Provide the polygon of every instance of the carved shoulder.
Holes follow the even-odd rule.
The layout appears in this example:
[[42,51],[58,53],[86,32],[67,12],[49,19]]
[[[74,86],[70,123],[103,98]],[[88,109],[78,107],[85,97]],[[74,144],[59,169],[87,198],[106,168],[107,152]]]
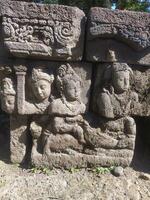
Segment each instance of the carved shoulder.
[[54,115],[63,115],[63,114],[65,110],[65,108],[64,107],[61,99],[56,99],[52,101],[49,106],[48,113]]
[[111,101],[110,94],[106,92],[103,92],[99,94],[98,97],[97,102],[99,113],[101,116],[108,118],[114,118],[113,107]]

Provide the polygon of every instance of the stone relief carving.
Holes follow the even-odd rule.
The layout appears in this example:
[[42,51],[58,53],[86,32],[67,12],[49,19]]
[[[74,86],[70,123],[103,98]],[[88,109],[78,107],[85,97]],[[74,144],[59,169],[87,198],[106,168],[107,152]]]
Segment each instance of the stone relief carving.
[[[90,12],[90,16],[88,19],[88,25],[86,53],[87,58],[89,61],[100,62],[109,62],[108,58],[106,57],[106,53],[108,49],[112,49],[117,53],[117,57],[118,62],[123,62],[133,64],[140,64],[149,66],[150,60],[149,54],[150,44],[150,39],[149,30],[150,32],[149,24],[149,20],[150,14],[148,13],[129,12],[129,11],[124,12],[120,10],[110,11],[112,10],[95,7],[96,8],[91,8]],[[103,48],[98,48],[101,46]]]
[[[62,65],[57,69],[56,83],[58,91],[60,94],[60,98],[53,99],[51,103],[49,105],[49,112],[50,118],[48,124],[48,125],[42,133],[44,138],[47,138],[45,142],[44,153],[50,154],[49,153],[52,149],[57,151],[57,149],[61,148],[66,150],[67,147],[71,146],[74,148],[79,148],[81,146],[80,143],[82,144],[85,143],[82,126],[81,128],[80,123],[83,119],[82,115],[85,111],[85,105],[81,100],[81,86],[82,82],[80,78],[71,67],[69,64],[65,64],[67,65]],[[36,125],[36,121],[31,124],[32,136],[34,132],[33,130]],[[41,132],[41,126],[37,129],[40,130],[38,133]],[[58,142],[61,141],[62,145]],[[36,132],[35,130],[35,135],[37,135]]]
[[1,106],[2,110],[10,114],[14,112],[16,108],[16,94],[14,80],[12,76],[12,69],[9,67],[1,67],[0,70],[0,96]]
[[4,78],[1,82],[1,106],[2,110],[10,114],[14,112],[15,108],[16,100],[15,101],[16,97],[16,93],[14,89],[14,85],[11,79],[9,78]]
[[97,99],[97,103],[100,115],[107,118],[112,118],[124,116],[128,115],[133,104],[138,102],[138,94],[130,90],[130,78],[133,74],[133,72],[131,68],[125,63],[120,63],[116,62],[113,51],[109,51],[110,56],[111,58],[111,62],[112,62],[109,67],[110,72],[106,71],[106,76],[108,76],[108,73],[110,73],[110,77],[105,77],[106,78],[106,82],[102,89],[101,88],[102,91],[98,94]]
[[[113,11],[106,9],[96,8],[92,8],[88,17],[85,56],[86,61],[94,61],[93,63],[77,62],[66,62],[81,60],[83,52],[85,17],[84,13],[77,8],[68,7],[66,6],[46,5],[13,1],[12,3],[6,2],[2,6],[1,10],[2,20],[2,28],[4,45],[10,54],[6,53],[4,61],[2,57],[6,51],[0,55],[0,101],[2,109],[6,112],[10,114],[10,136],[11,140],[10,144],[11,158],[12,162],[23,162],[28,150],[28,144],[32,142],[31,159],[31,163],[40,166],[45,165],[49,167],[86,167],[98,165],[108,166],[113,165],[121,165],[126,166],[130,164],[133,158],[136,134],[136,124],[133,116],[142,116],[146,117],[150,115],[150,100],[149,89],[150,85],[149,50],[150,43],[149,32],[149,14],[144,14],[131,12]],[[10,68],[2,66],[2,63],[11,56]],[[37,62],[33,59],[20,59],[11,57],[38,58]],[[0,48],[4,49],[1,43]],[[100,63],[96,64],[95,61]]]
[[52,74],[50,75],[47,73],[46,73],[39,68],[34,68],[32,71],[32,73],[30,79],[30,84],[33,96],[32,97],[32,102],[28,102],[26,99],[25,90],[25,80],[26,70],[21,70],[23,69],[19,67],[16,67],[16,73],[18,82],[17,87],[18,85],[18,97],[17,95],[18,103],[18,110],[19,114],[41,114],[45,112],[48,107],[49,103],[49,98],[51,94],[51,85],[54,79],[54,77]]
[[[95,162],[100,162],[99,157],[104,156],[109,160],[113,160],[115,163],[119,162],[123,163],[124,162],[128,163],[131,162],[133,156],[133,152],[135,144],[136,126],[135,122],[133,118],[128,116],[121,117],[117,119],[99,119],[99,128],[94,128],[85,118],[84,114],[85,110],[85,106],[81,99],[80,92],[81,94],[81,85],[82,83],[80,78],[71,67],[69,64],[62,65],[58,68],[56,78],[56,82],[57,88],[60,94],[60,98],[54,98],[49,105],[49,115],[47,115],[33,119],[30,125],[30,129],[33,140],[32,155],[32,163],[40,162],[36,160],[42,159],[42,162],[47,162],[47,158],[49,160],[50,164],[55,165],[57,161],[57,156],[61,155],[65,160],[65,156],[76,156],[78,160],[78,164],[82,166],[81,157],[86,162],[92,163],[92,157],[96,155],[98,156],[98,158],[95,158]],[[70,157],[70,163],[74,163],[73,162],[74,157]],[[125,91],[119,88],[119,93]],[[67,166],[63,161],[62,166]],[[54,161],[50,161],[52,156]],[[128,156],[128,161],[126,160],[126,156]],[[125,70],[126,73],[126,67]]]
[[[58,11],[60,6],[55,7],[47,6],[47,10],[43,10],[47,16],[40,16],[40,14],[29,19],[28,13],[23,16],[19,17],[19,15],[15,17],[13,16],[9,16],[9,14],[3,18],[3,32],[4,36],[5,44],[8,49],[13,55],[21,57],[27,56],[36,57],[36,56],[45,57],[52,59],[64,60],[65,59],[76,60],[80,60],[82,57],[82,53],[83,47],[81,39],[83,36],[84,23],[83,25],[84,14],[79,10],[72,8],[68,9],[63,7],[62,8],[59,13]],[[18,5],[22,8],[26,10],[29,5],[30,10],[32,6],[26,3]],[[40,3],[38,8],[45,7]],[[60,15],[56,16],[56,11]],[[68,11],[68,15],[64,16],[63,14],[67,14]],[[68,16],[68,20],[64,18]],[[80,40],[80,45],[77,44]],[[31,12],[29,9],[27,12]],[[50,10],[50,12],[47,11]],[[75,19],[78,18],[78,20]]]

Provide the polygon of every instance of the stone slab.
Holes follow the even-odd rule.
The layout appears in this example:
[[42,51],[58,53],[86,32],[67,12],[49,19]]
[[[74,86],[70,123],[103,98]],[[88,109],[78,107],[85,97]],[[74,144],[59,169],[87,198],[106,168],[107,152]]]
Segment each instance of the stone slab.
[[86,47],[86,57],[88,61],[101,62],[110,62],[109,58],[107,57],[108,49],[112,50],[116,52],[116,58],[118,62],[124,62],[132,64],[136,64],[149,65],[150,63],[150,37],[149,33],[150,29],[150,14],[146,13],[126,11],[122,11],[118,10],[112,11],[111,10],[97,7],[93,8],[92,7],[88,16],[87,34]]
[[73,155],[57,154],[52,154],[48,156],[36,155],[32,155],[31,161],[33,165],[38,166],[36,167],[44,166],[50,168],[62,168],[69,169],[73,167],[78,168],[86,168],[100,166],[108,167],[111,166],[121,166],[125,167],[129,166],[132,162],[133,156],[133,152],[128,152],[120,151],[120,155],[122,152],[122,154],[127,157],[117,156],[108,156],[104,154],[98,155],[89,155],[83,154]]
[[22,57],[43,58],[51,60],[81,60],[83,55],[84,38],[85,20],[85,14],[79,9],[75,7],[72,7],[57,5],[40,4],[14,1],[6,2],[2,7],[3,23],[4,44],[7,49],[13,56],[18,57]]

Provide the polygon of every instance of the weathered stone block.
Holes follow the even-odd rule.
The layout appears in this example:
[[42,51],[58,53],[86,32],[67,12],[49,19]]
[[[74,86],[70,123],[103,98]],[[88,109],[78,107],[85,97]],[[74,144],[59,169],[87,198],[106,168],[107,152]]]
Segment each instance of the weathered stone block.
[[98,8],[91,8],[88,19],[87,33],[86,56],[87,60],[97,62],[110,62],[109,58],[107,57],[108,49],[112,50],[116,52],[116,58],[118,62],[124,62],[132,64],[136,64],[149,65],[150,63],[150,34],[149,36],[150,28],[150,14],[148,13],[135,12],[115,10],[116,11],[111,11],[110,9]]
[[25,161],[26,150],[28,146],[28,141],[27,120],[27,116],[11,115],[10,120],[10,156],[11,162],[16,163],[21,163]]
[[33,57],[44,58],[52,60],[81,60],[83,55],[85,20],[85,16],[83,12],[79,9],[75,7],[71,7],[56,5],[39,4],[22,2],[14,1],[7,2],[3,7],[3,29],[4,43],[7,49],[13,56],[20,57]]
[[[57,117],[51,118],[47,116],[39,117],[34,118],[30,125],[30,129],[33,141],[31,156],[31,161],[33,165],[40,166],[46,166],[51,168],[56,167],[70,168],[73,167],[90,167],[99,165],[104,166],[114,166],[116,165],[127,166],[131,164],[133,158],[135,142],[135,133],[124,132],[118,131],[109,130],[103,131],[99,128],[92,128],[84,118],[77,119],[77,114],[75,117],[67,117],[63,115],[57,118],[57,123],[54,123]],[[66,119],[70,118],[70,122]],[[119,121],[115,122],[119,124]]]
[[[94,63],[80,62],[70,62],[81,60],[83,55],[85,19],[84,13],[77,8],[55,5],[49,5],[30,3],[15,1],[0,1],[1,13],[3,37],[0,38],[0,101],[2,110],[10,114],[10,143],[11,161],[16,163],[22,163],[28,152],[31,153],[31,163],[37,166],[58,167],[88,167],[100,165],[104,166],[117,165],[127,166],[131,164],[134,153],[136,134],[136,124],[134,118],[135,116],[146,117],[150,117],[150,97],[149,93],[150,79],[150,38],[149,34],[150,22],[149,14],[124,11],[112,11],[107,9],[97,8],[92,8],[89,15],[87,30],[86,58]],[[21,59],[15,57],[31,58],[35,58],[38,60]],[[93,62],[99,62],[97,65]],[[15,59],[11,59],[14,55]],[[45,61],[39,59],[45,59]]]
[[[83,102],[83,112],[88,111],[90,94],[91,87],[92,65],[85,63],[70,63],[53,62],[33,61],[29,63],[23,63],[21,60],[13,64],[8,63],[4,65],[1,63],[0,77],[1,81],[1,105],[3,110],[8,113],[23,114],[50,114],[49,107],[53,99],[59,98],[58,103],[54,105],[55,109],[60,109],[59,104],[63,104],[69,112],[74,112],[69,109],[77,110],[76,108],[80,109],[80,103],[75,103],[74,99],[78,99],[79,102]],[[70,77],[70,82],[66,83],[69,91],[68,95],[74,96],[72,100],[67,101],[63,103],[59,100],[62,98],[62,91],[66,90],[61,85],[64,78],[59,78],[59,73],[63,73]],[[6,103],[10,100],[10,104]],[[65,110],[65,107],[61,108]]]
[[93,94],[93,111],[100,115],[98,116],[104,117],[110,119],[114,119],[119,117],[132,116],[150,116],[150,96],[149,92],[150,82],[150,68],[141,66],[130,66],[125,63],[112,62],[114,63],[97,64],[95,84]]

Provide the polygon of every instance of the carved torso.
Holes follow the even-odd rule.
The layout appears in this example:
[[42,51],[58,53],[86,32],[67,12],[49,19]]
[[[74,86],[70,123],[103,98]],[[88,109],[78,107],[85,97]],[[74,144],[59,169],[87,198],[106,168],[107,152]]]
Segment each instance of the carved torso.
[[49,113],[53,115],[60,116],[73,116],[71,117],[82,114],[85,112],[85,105],[81,102],[77,101],[71,102],[67,102],[67,101],[60,98],[55,100],[50,104],[49,109]]

